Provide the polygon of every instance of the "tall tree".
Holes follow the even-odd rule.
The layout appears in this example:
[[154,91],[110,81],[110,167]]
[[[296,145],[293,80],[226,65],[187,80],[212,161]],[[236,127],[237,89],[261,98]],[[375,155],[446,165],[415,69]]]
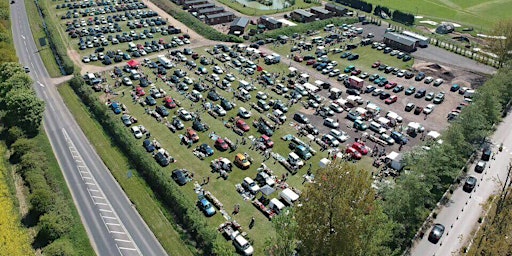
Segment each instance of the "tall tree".
[[512,60],[512,19],[508,19],[506,20],[502,20],[496,23],[493,29],[492,35],[496,37],[489,38],[489,50],[493,53],[497,55],[500,66],[504,65],[508,61]]
[[4,82],[15,74],[18,73],[24,73],[24,70],[19,63],[13,62],[6,62],[0,64],[0,83]]
[[297,244],[297,236],[298,224],[295,218],[295,212],[293,208],[285,208],[281,213],[281,214],[272,219],[272,224],[276,232],[276,237],[268,237],[266,244],[267,244],[266,251],[267,254],[273,256],[289,256],[294,254],[292,253],[296,250]]
[[301,254],[310,255],[390,255],[391,251],[385,245],[391,240],[392,224],[382,212],[375,200],[375,193],[369,173],[364,170],[357,170],[354,164],[343,162],[336,162],[325,168],[319,170],[316,176],[318,182],[307,185],[302,197],[303,205],[297,213],[298,231],[298,237],[301,242]]
[[23,130],[27,136],[33,136],[37,135],[42,120],[44,109],[44,102],[36,96],[34,91],[29,89],[16,89],[18,90],[13,90],[6,96],[5,101],[6,104],[4,122],[8,127],[17,126]]

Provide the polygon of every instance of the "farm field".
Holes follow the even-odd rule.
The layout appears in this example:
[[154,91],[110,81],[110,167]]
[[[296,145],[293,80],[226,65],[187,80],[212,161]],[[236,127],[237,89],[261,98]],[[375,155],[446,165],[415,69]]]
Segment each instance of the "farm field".
[[438,22],[443,21],[450,21],[461,24],[463,26],[467,26],[484,31],[490,31],[494,23],[501,19],[509,17],[509,11],[512,7],[512,0],[485,1],[471,0],[467,1],[459,0],[451,0],[447,1],[435,0],[424,0],[410,1],[390,0],[386,1],[376,0],[368,0],[367,2],[371,3],[375,6],[382,5],[394,10],[401,10],[416,15],[422,16],[426,19],[431,19]]

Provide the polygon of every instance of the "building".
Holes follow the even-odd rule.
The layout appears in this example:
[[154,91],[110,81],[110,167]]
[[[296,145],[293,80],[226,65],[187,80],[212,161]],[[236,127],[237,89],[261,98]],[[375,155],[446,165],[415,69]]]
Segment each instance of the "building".
[[335,15],[332,15],[338,17],[340,16],[344,16],[346,15],[348,11],[345,7],[331,3],[326,3],[325,5],[325,9],[333,13]]
[[213,25],[230,22],[234,20],[234,14],[230,12],[224,12],[220,13],[214,14],[209,14],[205,15],[205,19],[204,20],[206,24]]
[[447,34],[451,33],[455,30],[455,26],[451,23],[442,23],[441,25],[436,28],[436,33],[441,34]]
[[214,14],[216,14],[224,12],[224,8],[222,7],[215,7],[211,8],[203,9],[197,11],[198,18],[199,17],[203,15]]
[[310,12],[300,9],[296,10],[294,10],[294,11],[290,13],[291,19],[295,21],[305,23],[314,21],[316,19],[316,15]]
[[207,3],[195,5],[190,6],[189,8],[189,12],[198,12],[199,10],[213,8],[215,7],[215,4],[208,2]]
[[326,19],[331,18],[333,13],[323,8],[319,7],[312,7],[310,10],[310,12],[314,14],[320,19]]
[[421,47],[427,47],[430,42],[430,38],[424,36],[408,31],[403,31],[402,34],[416,39],[418,40],[418,46]]
[[250,20],[248,18],[244,17],[238,17],[231,23],[230,27],[230,31],[229,33],[237,35],[240,35],[244,33],[245,29],[248,25]]
[[277,29],[282,27],[283,23],[279,21],[272,17],[266,16],[261,16],[258,22],[259,24],[263,24],[265,27],[265,28],[270,30]]
[[407,52],[411,52],[416,50],[418,46],[419,43],[417,39],[401,34],[400,34],[393,32],[386,32],[384,35],[384,40],[383,40],[385,44],[393,48],[399,49]]
[[190,6],[203,4],[210,3],[206,0],[176,0],[178,3],[179,1],[181,6],[182,4],[185,8],[189,8]]

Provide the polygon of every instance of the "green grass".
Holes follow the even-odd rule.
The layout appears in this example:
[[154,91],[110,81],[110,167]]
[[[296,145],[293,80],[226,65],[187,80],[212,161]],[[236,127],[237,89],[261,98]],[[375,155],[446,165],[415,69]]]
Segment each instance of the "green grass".
[[[411,1],[389,0],[385,1],[379,0],[367,0],[367,2],[372,3],[374,6],[379,5],[385,6],[391,9],[404,11],[416,15],[424,16],[425,20],[430,19],[436,21],[450,21],[479,30],[486,31],[490,31],[492,27],[497,21],[510,17],[509,11],[512,7],[512,0],[485,1],[479,0],[450,0],[446,1],[442,0],[421,0]],[[422,24],[416,20],[416,25]]]
[[190,249],[186,246],[181,238],[176,226],[169,219],[171,218],[168,213],[156,198],[155,195],[142,178],[134,172],[132,178],[127,178],[127,172],[130,168],[129,160],[123,155],[119,149],[113,147],[110,140],[101,127],[89,114],[89,113],[71,88],[67,84],[59,87],[59,91],[68,107],[104,162],[107,166],[130,199],[136,206],[138,211],[160,242],[167,252],[173,255],[193,255]]
[[48,169],[47,171],[58,186],[60,191],[62,192],[62,197],[65,201],[71,211],[74,225],[67,236],[73,242],[73,246],[77,252],[78,252],[82,255],[94,255],[95,253],[90,243],[85,229],[82,224],[80,216],[77,211],[72,197],[58,163],[54,155],[53,150],[47,136],[42,128],[40,132],[34,139],[34,141],[39,148],[45,153],[48,161]]
[[[306,9],[315,6],[319,6],[322,4],[318,1],[312,1],[311,3],[307,3],[303,0],[296,0],[294,5],[287,8],[279,9],[270,9],[266,10],[250,7],[240,3],[235,0],[217,0],[221,3],[243,14],[253,16],[257,16],[273,14],[287,12],[291,11],[295,9]],[[255,2],[253,3],[256,5],[259,3]],[[265,7],[267,6],[261,5]]]
[[[50,46],[42,25],[43,20],[39,14],[36,6],[34,1],[29,0],[25,0],[26,11],[29,18],[29,22],[36,46],[38,50],[42,60],[46,67],[48,72],[51,77],[58,77],[62,75],[60,71]],[[44,38],[46,42],[46,46],[41,46],[40,42],[40,38]],[[40,1],[40,4],[45,4],[47,1]]]

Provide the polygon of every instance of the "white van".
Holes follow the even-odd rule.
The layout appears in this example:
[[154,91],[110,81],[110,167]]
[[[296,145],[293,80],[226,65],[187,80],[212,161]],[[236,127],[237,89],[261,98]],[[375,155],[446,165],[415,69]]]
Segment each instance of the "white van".
[[299,199],[299,195],[297,194],[289,188],[287,188],[280,192],[280,196],[281,200],[285,202],[290,205],[293,205]]
[[295,91],[296,91],[300,94],[304,96],[307,96],[308,94],[308,93],[305,88],[301,85],[297,84],[296,86],[295,84]]
[[278,214],[279,214],[281,210],[285,208],[285,206],[282,202],[275,198],[273,198],[270,200],[269,207],[270,209],[274,211]]
[[331,31],[335,29],[335,25],[333,24],[329,24],[324,27],[324,31]]
[[288,157],[288,161],[292,166],[296,166],[301,167],[305,164],[304,163],[299,156],[295,153],[294,152],[290,152]]
[[356,28],[355,30],[357,34],[362,34],[364,30],[363,28]]
[[377,133],[381,134],[386,132],[386,129],[380,124],[374,121],[373,120],[370,124],[369,129]]
[[129,42],[128,47],[129,45],[129,49],[128,50],[132,52],[137,51],[137,47],[136,46],[133,42]]
[[239,110],[238,114],[239,114],[240,117],[247,119],[251,117],[251,112],[245,109],[244,107],[240,107]]
[[199,100],[202,99],[202,95],[199,91],[195,90],[192,90],[191,95],[192,96],[197,99]]
[[276,108],[273,112],[273,115],[277,117],[281,122],[285,122],[287,118],[281,110],[277,109]]
[[130,78],[134,80],[138,80],[140,79],[140,75],[137,70],[132,69],[128,72],[130,73]]

